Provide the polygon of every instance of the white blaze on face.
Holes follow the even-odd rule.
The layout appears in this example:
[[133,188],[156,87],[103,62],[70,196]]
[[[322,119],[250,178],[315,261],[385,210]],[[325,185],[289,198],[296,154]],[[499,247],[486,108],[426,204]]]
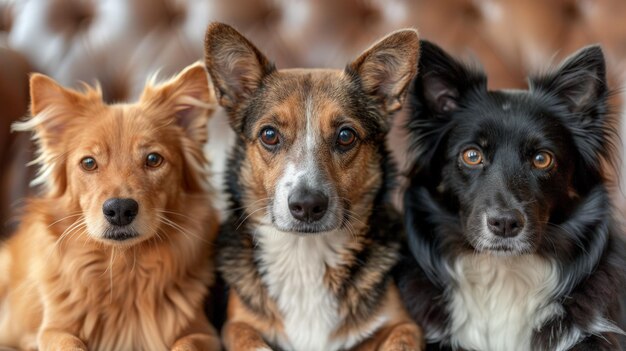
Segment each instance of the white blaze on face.
[[282,175],[277,183],[272,210],[274,223],[280,230],[288,231],[299,223],[292,215],[289,209],[288,200],[291,193],[296,189],[305,188],[323,193],[330,199],[327,212],[317,225],[326,228],[336,227],[339,223],[341,216],[337,211],[339,211],[335,187],[327,180],[326,169],[319,158],[322,153],[327,151],[322,149],[325,145],[321,129],[315,126],[315,105],[310,95],[306,97],[304,109],[306,121],[304,131],[298,131],[296,138],[289,150],[282,151],[288,153],[286,158],[287,162]]

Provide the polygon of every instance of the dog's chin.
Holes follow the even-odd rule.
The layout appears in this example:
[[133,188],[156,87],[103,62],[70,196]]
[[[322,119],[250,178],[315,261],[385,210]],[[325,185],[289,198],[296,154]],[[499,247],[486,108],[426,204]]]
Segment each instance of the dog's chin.
[[141,241],[141,235],[134,229],[130,227],[107,227],[98,237],[99,241],[109,244],[113,245],[126,246],[132,245],[140,241]]
[[521,249],[511,247],[499,246],[501,247],[495,246],[494,247],[484,248],[480,251],[484,252],[489,253],[495,256],[517,256],[524,255],[530,253],[529,251]]
[[279,231],[288,233],[299,236],[309,236],[318,235],[333,231],[340,229],[342,224],[341,221],[333,220],[334,217],[327,214],[326,216],[318,221],[312,222],[307,222],[299,220],[287,215],[274,215],[270,213],[267,218],[268,222],[271,222],[271,225]]
[[299,236],[308,236],[317,235],[329,232],[338,229],[338,226],[319,225],[314,223],[310,224],[304,223],[296,223],[286,226],[281,226],[274,223],[275,226],[278,230]]
[[519,256],[534,253],[534,247],[527,242],[518,238],[504,239],[495,239],[491,238],[487,239],[483,239],[476,242],[471,243],[471,245],[476,251],[491,254],[495,256]]

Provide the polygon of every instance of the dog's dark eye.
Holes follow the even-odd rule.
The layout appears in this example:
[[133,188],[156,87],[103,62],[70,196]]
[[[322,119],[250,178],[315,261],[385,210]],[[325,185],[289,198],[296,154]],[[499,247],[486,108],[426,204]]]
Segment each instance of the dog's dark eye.
[[92,157],[84,157],[80,162],[81,167],[86,171],[92,171],[96,170],[98,166],[97,165],[96,160]]
[[280,140],[278,133],[275,129],[271,127],[267,127],[262,130],[260,136],[261,140],[265,145],[270,146],[274,146],[278,144]]
[[552,167],[554,163],[554,158],[552,154],[546,151],[541,151],[537,153],[536,153],[533,158],[533,167],[540,170],[546,170]]
[[464,150],[461,156],[462,159],[465,164],[472,167],[477,166],[483,163],[483,158],[482,154],[478,149],[474,148],[471,148]]
[[357,138],[356,136],[356,132],[353,130],[349,128],[343,128],[338,133],[336,142],[339,147],[343,150],[345,151],[351,148],[355,143]]
[[156,168],[162,165],[164,159],[163,158],[160,154],[156,153],[151,153],[146,156],[146,160],[145,165],[151,168]]

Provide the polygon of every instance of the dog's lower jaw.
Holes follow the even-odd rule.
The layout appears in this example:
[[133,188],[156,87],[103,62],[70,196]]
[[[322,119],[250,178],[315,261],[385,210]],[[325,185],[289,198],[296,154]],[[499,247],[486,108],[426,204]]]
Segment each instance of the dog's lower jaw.
[[487,228],[487,219],[484,214],[481,218],[480,225],[477,226],[469,224],[465,227],[469,229],[466,234],[471,246],[477,251],[487,254],[506,257],[519,256],[534,253],[535,249],[529,238],[531,236],[529,230],[525,229],[515,237],[504,238],[495,235]]
[[309,223],[291,218],[287,221],[283,219],[282,220],[273,214],[267,217],[269,217],[273,227],[283,232],[306,236],[310,234],[317,234],[335,231],[343,229],[341,228],[343,224],[341,220],[342,216],[341,214],[333,215],[338,219],[334,220],[328,220],[329,214],[327,215],[319,221]]
[[118,242],[122,242],[129,241],[138,237],[140,234],[133,229],[129,229],[117,228],[114,229],[110,228],[103,233],[102,237],[106,240]]
[[338,226],[328,227],[320,227],[303,225],[301,226],[294,226],[286,227],[282,228],[275,225],[275,228],[286,235],[293,235],[301,237],[307,237],[319,235],[323,235],[329,233],[336,232],[339,228]]

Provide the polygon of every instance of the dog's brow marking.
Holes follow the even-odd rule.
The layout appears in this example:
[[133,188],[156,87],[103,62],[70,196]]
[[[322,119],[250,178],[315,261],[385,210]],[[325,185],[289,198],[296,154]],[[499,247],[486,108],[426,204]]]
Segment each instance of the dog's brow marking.
[[312,121],[313,115],[313,102],[310,93],[306,96],[305,106],[306,128],[306,147],[309,154],[314,150],[315,142],[315,137],[313,129]]
[[306,127],[305,134],[306,132],[305,142],[305,160],[303,164],[304,168],[304,173],[303,175],[310,187],[316,185],[318,169],[317,171],[315,156],[316,152],[316,132],[313,123],[313,114],[314,112],[313,99],[310,92],[306,95],[305,106]]

